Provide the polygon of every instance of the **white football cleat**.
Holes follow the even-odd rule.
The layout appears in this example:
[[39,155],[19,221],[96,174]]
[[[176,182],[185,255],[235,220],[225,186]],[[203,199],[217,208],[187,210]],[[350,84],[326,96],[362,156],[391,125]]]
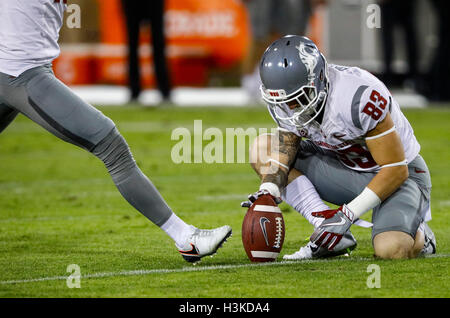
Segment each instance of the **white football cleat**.
[[222,245],[232,234],[232,230],[230,226],[226,225],[215,229],[209,230],[198,229],[192,225],[193,233],[189,238],[185,246],[181,247],[177,246],[178,249],[184,259],[189,262],[194,263],[200,260],[202,257],[215,254]]
[[313,257],[313,253],[311,247],[311,245],[315,246],[315,244],[311,242],[308,242],[306,246],[301,247],[298,251],[293,254],[287,255],[289,254],[284,255],[283,258],[285,260],[297,260],[312,259]]
[[312,242],[308,242],[306,246],[301,247],[299,251],[298,251],[293,254],[283,256],[283,260],[300,260],[311,259],[332,257],[341,255],[346,254],[350,254],[351,251],[356,248],[357,244],[356,240],[349,230],[342,238],[341,240],[331,252],[327,248],[319,247]]

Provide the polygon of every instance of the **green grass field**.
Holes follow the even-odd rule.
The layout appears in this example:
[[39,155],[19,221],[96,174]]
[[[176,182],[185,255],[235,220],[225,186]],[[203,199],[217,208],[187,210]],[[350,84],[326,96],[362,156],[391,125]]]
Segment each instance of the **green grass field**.
[[[114,186],[102,163],[89,153],[58,140],[21,115],[0,137],[0,297],[152,297],[156,298],[229,297],[450,297],[450,224],[448,214],[450,206],[450,108],[435,108],[405,111],[422,146],[422,154],[430,168],[433,182],[432,203],[433,220],[429,223],[437,236],[438,253],[435,257],[396,261],[373,259],[370,230],[357,227],[352,229],[360,244],[350,257],[299,262],[278,262],[262,265],[250,264],[241,243],[241,224],[245,211],[238,204],[258,188],[258,180],[248,164],[173,164],[170,151],[177,142],[170,139],[172,130],[178,127],[192,128],[194,120],[203,119],[203,128],[274,127],[273,121],[263,107],[233,108],[168,108],[106,107],[100,109],[115,121],[128,142],[140,167],[155,184],[174,211],[187,222],[202,228],[211,228],[226,224],[232,225],[233,235],[214,258],[207,257],[195,266],[187,263],[181,258],[169,237],[126,203]],[[282,203],[287,231],[282,254],[296,251],[311,233],[312,227],[298,214]],[[81,288],[67,288],[67,266],[76,263],[81,269]],[[380,265],[380,288],[368,288],[366,282],[371,273],[366,270],[370,264]]]

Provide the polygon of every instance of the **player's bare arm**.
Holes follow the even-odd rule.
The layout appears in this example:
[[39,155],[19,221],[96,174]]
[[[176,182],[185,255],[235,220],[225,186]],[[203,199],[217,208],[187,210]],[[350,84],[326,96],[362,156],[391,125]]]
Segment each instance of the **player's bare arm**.
[[271,147],[270,158],[268,162],[268,166],[260,170],[261,182],[262,184],[267,183],[272,183],[278,186],[280,190],[286,186],[288,179],[289,169],[296,157],[299,143],[301,138],[294,134],[283,130],[277,130],[277,132],[272,140]]
[[[268,194],[272,195],[277,203],[281,203],[281,192],[287,184],[291,166],[295,159],[297,154],[298,148],[301,138],[293,133],[279,128],[273,136],[264,135],[257,138],[253,146],[255,154],[252,162],[255,161],[252,165],[262,181],[259,190],[248,197],[249,200],[241,203],[242,207],[250,207],[257,198],[264,194]],[[262,148],[265,153],[260,153]]]
[[[394,128],[394,124],[389,112],[384,119],[371,131],[367,135],[366,144],[372,156],[381,169],[367,186],[383,201],[399,188],[408,177],[408,171],[405,159],[405,153],[400,139]],[[388,133],[384,135],[387,131]]]

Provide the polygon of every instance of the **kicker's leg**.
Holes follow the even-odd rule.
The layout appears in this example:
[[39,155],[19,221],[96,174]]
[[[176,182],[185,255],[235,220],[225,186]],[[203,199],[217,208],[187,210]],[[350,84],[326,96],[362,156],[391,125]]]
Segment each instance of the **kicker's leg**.
[[169,235],[174,241],[184,259],[190,262],[198,261],[204,256],[213,254],[231,234],[231,229],[228,225],[211,230],[201,230],[187,224],[172,212],[157,190],[150,181],[137,166],[125,140],[120,134],[112,121],[95,108],[82,100],[54,76],[50,64],[26,71],[17,78],[11,78],[0,75],[0,95],[3,99],[3,92],[7,92],[5,102],[13,108],[22,113],[61,139],[81,147],[91,152],[104,162],[113,180],[123,197],[135,208]]
[[128,202],[156,225],[161,226],[170,218],[173,212],[166,203],[152,183],[142,172],[138,167],[125,140],[115,127],[105,138],[92,149],[93,154],[103,161],[115,184],[122,195]]
[[[151,182],[137,166],[125,140],[116,129],[114,123],[97,109],[83,101],[55,77],[50,65],[30,69],[14,80],[2,81],[2,88],[8,89],[7,103],[59,138],[85,149],[91,152],[104,162],[112,178],[120,192],[127,201],[151,221],[166,230],[179,246],[186,238],[192,231],[189,225],[176,217]],[[170,219],[170,226],[162,227]]]

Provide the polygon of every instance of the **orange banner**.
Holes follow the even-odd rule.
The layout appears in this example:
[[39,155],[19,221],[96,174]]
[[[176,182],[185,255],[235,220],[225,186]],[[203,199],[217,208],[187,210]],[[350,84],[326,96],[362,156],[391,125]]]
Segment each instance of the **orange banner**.
[[[247,53],[250,39],[250,33],[246,8],[240,0],[166,0],[165,11],[165,22],[169,68],[174,85],[191,85],[198,86],[207,84],[208,68],[228,68],[240,62]],[[63,48],[61,57],[55,63],[55,71],[67,84],[89,84],[94,83],[125,84],[127,76],[127,62],[126,29],[120,0],[97,0],[99,9],[100,39],[101,43],[97,45],[70,45]],[[152,62],[152,51],[150,47],[150,33],[148,29],[142,28],[140,54],[143,85],[148,86],[154,86]]]

